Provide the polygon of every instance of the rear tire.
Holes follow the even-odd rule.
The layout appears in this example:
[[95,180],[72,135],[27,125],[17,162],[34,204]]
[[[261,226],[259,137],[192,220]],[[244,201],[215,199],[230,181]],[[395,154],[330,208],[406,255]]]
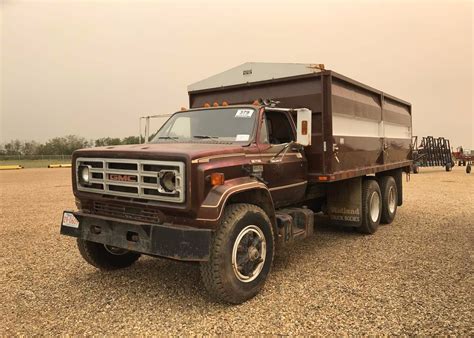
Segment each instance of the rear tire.
[[78,238],[77,243],[79,251],[84,260],[93,266],[101,270],[114,270],[124,268],[129,266],[139,259],[140,255],[139,253],[128,251],[128,250],[111,247],[107,247],[103,244],[89,241]]
[[219,300],[235,304],[242,303],[258,294],[264,284],[272,265],[274,252],[274,237],[271,223],[265,212],[257,206],[250,204],[238,203],[229,205],[225,209],[220,226],[213,236],[209,261],[201,263],[201,277],[206,288],[211,295]]
[[368,234],[373,234],[378,228],[380,222],[382,211],[382,198],[380,188],[378,182],[374,179],[365,179],[362,184],[362,225],[358,228],[361,233]]
[[396,215],[398,203],[398,193],[397,186],[395,180],[392,176],[383,176],[380,180],[380,186],[382,198],[382,211],[380,223],[384,224],[388,224],[392,223]]

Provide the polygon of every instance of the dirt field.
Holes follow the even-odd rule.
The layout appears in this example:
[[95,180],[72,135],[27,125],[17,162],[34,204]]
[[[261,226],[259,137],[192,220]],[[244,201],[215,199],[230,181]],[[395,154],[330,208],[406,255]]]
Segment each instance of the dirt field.
[[0,319],[0,335],[27,334],[199,334],[320,334],[452,334],[474,335],[473,320],[474,174],[467,175],[462,168],[457,167],[450,174],[441,169],[424,169],[405,184],[405,201],[392,225],[382,226],[374,236],[363,236],[349,229],[317,225],[315,236],[277,256],[272,272],[263,292],[251,301],[239,306],[231,306],[213,302],[203,290],[197,265],[143,257],[133,267],[117,272],[101,273],[85,263],[79,255],[74,239],[58,235],[62,209],[74,209],[69,169],[30,169],[0,172]]

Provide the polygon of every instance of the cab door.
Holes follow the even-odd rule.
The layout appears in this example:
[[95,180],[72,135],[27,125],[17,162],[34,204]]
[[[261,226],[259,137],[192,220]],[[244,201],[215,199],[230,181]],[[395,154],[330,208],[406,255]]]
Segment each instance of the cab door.
[[295,144],[288,145],[290,141],[296,141],[296,130],[294,121],[288,110],[274,110],[267,108],[261,112],[258,142],[263,168],[262,177],[267,183],[276,207],[282,207],[302,200],[305,195],[307,184],[307,162],[303,148]]

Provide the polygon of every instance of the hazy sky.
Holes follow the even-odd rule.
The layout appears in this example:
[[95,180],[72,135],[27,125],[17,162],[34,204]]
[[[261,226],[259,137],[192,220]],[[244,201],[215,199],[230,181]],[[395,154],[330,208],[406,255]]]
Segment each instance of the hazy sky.
[[413,105],[414,134],[449,137],[454,146],[463,144],[465,148],[474,148],[473,73],[473,1],[241,1],[29,1],[1,0],[1,83],[0,142],[14,138],[44,140],[56,136],[75,134],[90,137],[138,135],[138,115],[172,112],[188,104],[186,85],[248,61],[324,63],[326,67],[408,101]]

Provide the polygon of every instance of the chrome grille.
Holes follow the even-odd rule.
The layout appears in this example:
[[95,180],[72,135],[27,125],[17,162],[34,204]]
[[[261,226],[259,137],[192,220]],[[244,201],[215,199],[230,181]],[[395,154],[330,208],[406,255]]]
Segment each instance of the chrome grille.
[[[157,161],[126,159],[92,158],[78,158],[76,161],[76,170],[84,166],[88,166],[91,177],[88,184],[82,183],[79,177],[80,172],[76,172],[76,181],[78,190],[82,191],[98,193],[109,195],[155,200],[179,203],[184,202],[185,196],[185,170],[183,162],[167,161]],[[173,172],[175,175],[175,187],[174,191],[168,191],[161,186],[159,178],[160,172]]]

